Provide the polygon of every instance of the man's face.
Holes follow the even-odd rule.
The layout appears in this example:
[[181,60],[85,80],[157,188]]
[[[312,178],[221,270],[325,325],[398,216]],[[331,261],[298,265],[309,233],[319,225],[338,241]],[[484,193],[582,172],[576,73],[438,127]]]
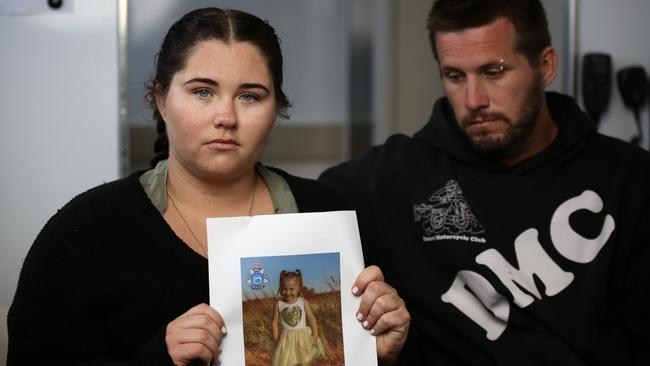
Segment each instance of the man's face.
[[437,32],[436,37],[436,44],[445,90],[460,126],[476,150],[486,155],[491,155],[517,161],[520,156],[529,156],[528,151],[546,137],[538,128],[540,111],[544,103],[543,89],[550,82],[544,78],[541,67],[533,67],[525,56],[515,51],[515,29],[511,22],[504,18],[498,18],[487,25],[455,32]]

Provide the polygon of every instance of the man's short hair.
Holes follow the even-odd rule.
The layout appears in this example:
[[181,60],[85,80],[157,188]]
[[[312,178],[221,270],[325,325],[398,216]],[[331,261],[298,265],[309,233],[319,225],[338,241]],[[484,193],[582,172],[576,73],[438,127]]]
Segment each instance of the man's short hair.
[[498,18],[503,17],[509,20],[513,23],[516,35],[515,50],[525,56],[533,66],[538,64],[538,57],[543,49],[551,45],[551,40],[545,10],[540,0],[436,0],[433,5],[427,21],[427,27],[434,56],[438,60],[435,37],[437,32],[452,32],[486,25]]

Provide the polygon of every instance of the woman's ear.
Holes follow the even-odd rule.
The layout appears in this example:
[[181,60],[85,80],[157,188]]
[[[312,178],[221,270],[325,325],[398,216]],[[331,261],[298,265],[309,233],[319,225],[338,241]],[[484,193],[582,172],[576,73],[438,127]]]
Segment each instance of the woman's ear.
[[163,121],[165,118],[165,105],[166,100],[165,96],[162,92],[160,85],[160,84],[156,83],[154,89],[155,100],[156,102],[156,106],[159,112],[163,118]]
[[549,46],[542,51],[540,55],[540,68],[542,75],[544,86],[549,86],[555,79],[557,75],[557,53],[553,48]]

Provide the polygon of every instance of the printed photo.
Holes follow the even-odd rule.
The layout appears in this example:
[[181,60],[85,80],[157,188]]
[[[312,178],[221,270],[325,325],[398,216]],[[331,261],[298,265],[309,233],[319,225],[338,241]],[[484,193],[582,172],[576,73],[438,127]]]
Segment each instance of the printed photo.
[[341,312],[340,253],[321,253],[315,254],[241,258],[241,273],[242,307],[245,359],[246,366],[287,366],[292,365],[334,366],[344,365],[344,351]]

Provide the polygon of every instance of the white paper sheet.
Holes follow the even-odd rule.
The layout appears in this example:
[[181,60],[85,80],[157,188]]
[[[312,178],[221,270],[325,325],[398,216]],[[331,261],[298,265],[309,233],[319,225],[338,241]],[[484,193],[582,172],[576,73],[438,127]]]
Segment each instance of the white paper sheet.
[[[223,339],[221,358],[222,366],[245,365],[247,356],[249,361],[267,359],[269,366],[272,355],[271,322],[273,306],[278,299],[279,273],[281,269],[292,271],[301,269],[305,287],[304,298],[309,301],[318,324],[322,339],[326,337],[326,358],[344,360],[331,364],[360,366],[377,365],[375,339],[355,320],[359,299],[351,293],[353,282],[364,266],[356,218],[354,211],[339,211],[335,212],[290,214],[246,217],[220,218],[209,218],[207,222],[209,262],[210,304],[223,316],[229,334]],[[340,320],[336,319],[337,294],[340,290]],[[342,337],[342,352],[340,345],[338,337]],[[248,337],[245,350],[244,336]]]

